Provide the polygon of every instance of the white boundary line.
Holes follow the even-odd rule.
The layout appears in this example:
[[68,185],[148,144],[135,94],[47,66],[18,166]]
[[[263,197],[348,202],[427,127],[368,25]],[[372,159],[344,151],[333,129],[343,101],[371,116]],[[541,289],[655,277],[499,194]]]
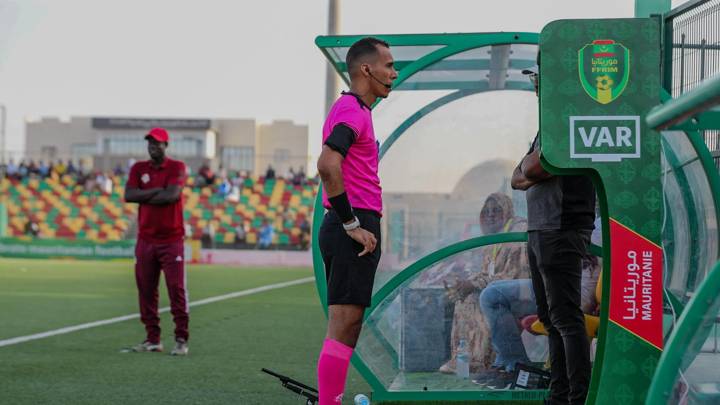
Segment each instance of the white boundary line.
[[[8,346],[12,345],[45,338],[77,331],[139,318],[139,314],[133,314],[61,328],[45,332],[2,340],[0,340],[0,347]],[[307,283],[315,280],[314,276],[291,281],[267,285],[259,287],[207,298],[189,303],[189,307],[199,306],[229,299],[250,295],[281,288]],[[160,313],[168,312],[171,308],[165,307],[159,310]]]

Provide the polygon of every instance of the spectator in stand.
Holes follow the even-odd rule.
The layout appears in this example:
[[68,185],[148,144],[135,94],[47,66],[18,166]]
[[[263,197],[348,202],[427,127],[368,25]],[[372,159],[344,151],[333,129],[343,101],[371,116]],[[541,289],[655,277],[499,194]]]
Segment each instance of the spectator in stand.
[[225,197],[226,201],[237,203],[240,201],[240,189],[237,185],[232,185],[229,194]]
[[10,158],[6,168],[6,176],[11,179],[17,179],[19,169],[17,165],[14,162],[12,158]]
[[67,168],[64,163],[60,160],[58,160],[57,164],[55,164],[54,168],[54,172],[60,177],[62,177],[66,172]]
[[299,226],[300,230],[300,248],[303,250],[307,250],[311,239],[311,228],[309,223],[304,216]]
[[20,179],[23,179],[28,176],[28,167],[24,159],[23,159],[20,164],[18,168],[18,175]]
[[297,173],[296,178],[297,179],[295,183],[293,184],[300,185],[304,185],[306,182],[306,175],[302,166],[301,165]]
[[296,174],[293,168],[291,167],[290,167],[287,175],[286,176],[286,180],[289,182],[294,182],[296,178]]
[[268,165],[265,176],[265,180],[268,180],[275,179],[276,175],[274,168],[273,169],[272,165]]
[[208,163],[204,163],[198,171],[199,179],[198,186],[203,187],[213,184],[215,180],[215,176],[213,172],[209,167]]
[[70,159],[68,159],[68,164],[67,162],[66,170],[67,174],[72,175],[73,175],[77,174],[77,170],[72,160]]
[[233,176],[231,180],[231,184],[235,187],[241,188],[243,184],[244,180],[244,177],[241,171],[236,171],[234,176]]
[[271,223],[265,218],[262,222],[262,226],[260,232],[258,243],[258,247],[261,249],[269,249],[272,243],[274,235],[274,229]]
[[192,225],[188,222],[185,222],[184,225],[184,236],[186,240],[188,240],[192,239],[193,235]]
[[230,194],[232,186],[231,185],[227,178],[224,178],[221,183],[218,187],[218,194],[224,198],[225,198]]
[[76,175],[81,176],[86,176],[88,175],[90,170],[86,167],[83,159],[79,159],[78,161],[78,165],[76,171]]
[[28,173],[31,177],[35,177],[39,176],[39,170],[37,165],[35,164],[34,160],[30,160],[30,162],[28,165]]
[[247,223],[243,221],[243,222],[239,223],[235,228],[235,248],[240,248],[245,246],[247,242],[247,237],[248,227]]
[[48,177],[50,172],[49,170],[49,166],[46,164],[42,160],[39,162],[38,169],[39,174],[42,178],[46,178]]
[[120,163],[118,163],[115,167],[115,168],[113,172],[115,176],[123,176],[125,173]]
[[201,244],[203,248],[210,248],[214,246],[215,233],[214,226],[209,221],[203,229],[201,240]]
[[103,173],[99,171],[97,171],[95,175],[95,188],[98,192],[103,193],[104,191],[105,177]]
[[103,182],[99,184],[101,184],[102,192],[107,195],[111,195],[113,191],[113,182],[111,176],[112,175],[106,174],[108,175],[103,175]]
[[31,216],[26,224],[25,233],[35,238],[39,237],[40,233],[40,230],[39,225],[36,220],[34,216]]
[[[136,159],[131,157],[131,158],[128,159],[127,164],[125,171],[128,173],[132,167],[136,162]],[[80,163],[82,164],[82,159]]]

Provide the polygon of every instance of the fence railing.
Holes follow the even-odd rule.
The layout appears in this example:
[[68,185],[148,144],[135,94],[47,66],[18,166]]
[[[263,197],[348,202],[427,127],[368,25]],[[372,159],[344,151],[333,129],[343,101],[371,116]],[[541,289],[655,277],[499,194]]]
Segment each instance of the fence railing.
[[[704,81],[720,73],[720,0],[695,0],[688,2],[666,14],[664,27],[665,37],[664,74],[664,87],[674,99],[695,88]],[[702,134],[706,144],[711,152],[720,151],[720,130],[706,130]]]

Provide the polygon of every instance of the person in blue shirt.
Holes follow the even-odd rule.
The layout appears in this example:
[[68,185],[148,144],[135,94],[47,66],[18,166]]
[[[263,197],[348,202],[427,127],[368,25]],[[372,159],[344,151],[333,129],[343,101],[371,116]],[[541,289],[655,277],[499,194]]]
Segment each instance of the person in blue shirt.
[[271,223],[270,224],[267,220],[263,220],[262,225],[260,232],[259,238],[258,245],[260,249],[268,249],[272,243],[274,235],[274,229]]

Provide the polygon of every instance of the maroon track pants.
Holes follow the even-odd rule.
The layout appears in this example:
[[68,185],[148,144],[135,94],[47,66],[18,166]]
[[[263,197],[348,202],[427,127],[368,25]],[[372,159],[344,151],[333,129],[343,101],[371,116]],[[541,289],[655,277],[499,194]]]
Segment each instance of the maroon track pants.
[[145,327],[147,335],[147,340],[153,343],[159,343],[161,331],[158,310],[158,289],[160,273],[164,272],[166,284],[171,304],[171,311],[175,325],[175,337],[187,340],[189,336],[188,326],[189,320],[189,313],[184,260],[184,248],[182,240],[177,242],[162,244],[151,243],[138,239],[135,250],[136,261],[135,268],[136,285],[138,289],[141,320]]

